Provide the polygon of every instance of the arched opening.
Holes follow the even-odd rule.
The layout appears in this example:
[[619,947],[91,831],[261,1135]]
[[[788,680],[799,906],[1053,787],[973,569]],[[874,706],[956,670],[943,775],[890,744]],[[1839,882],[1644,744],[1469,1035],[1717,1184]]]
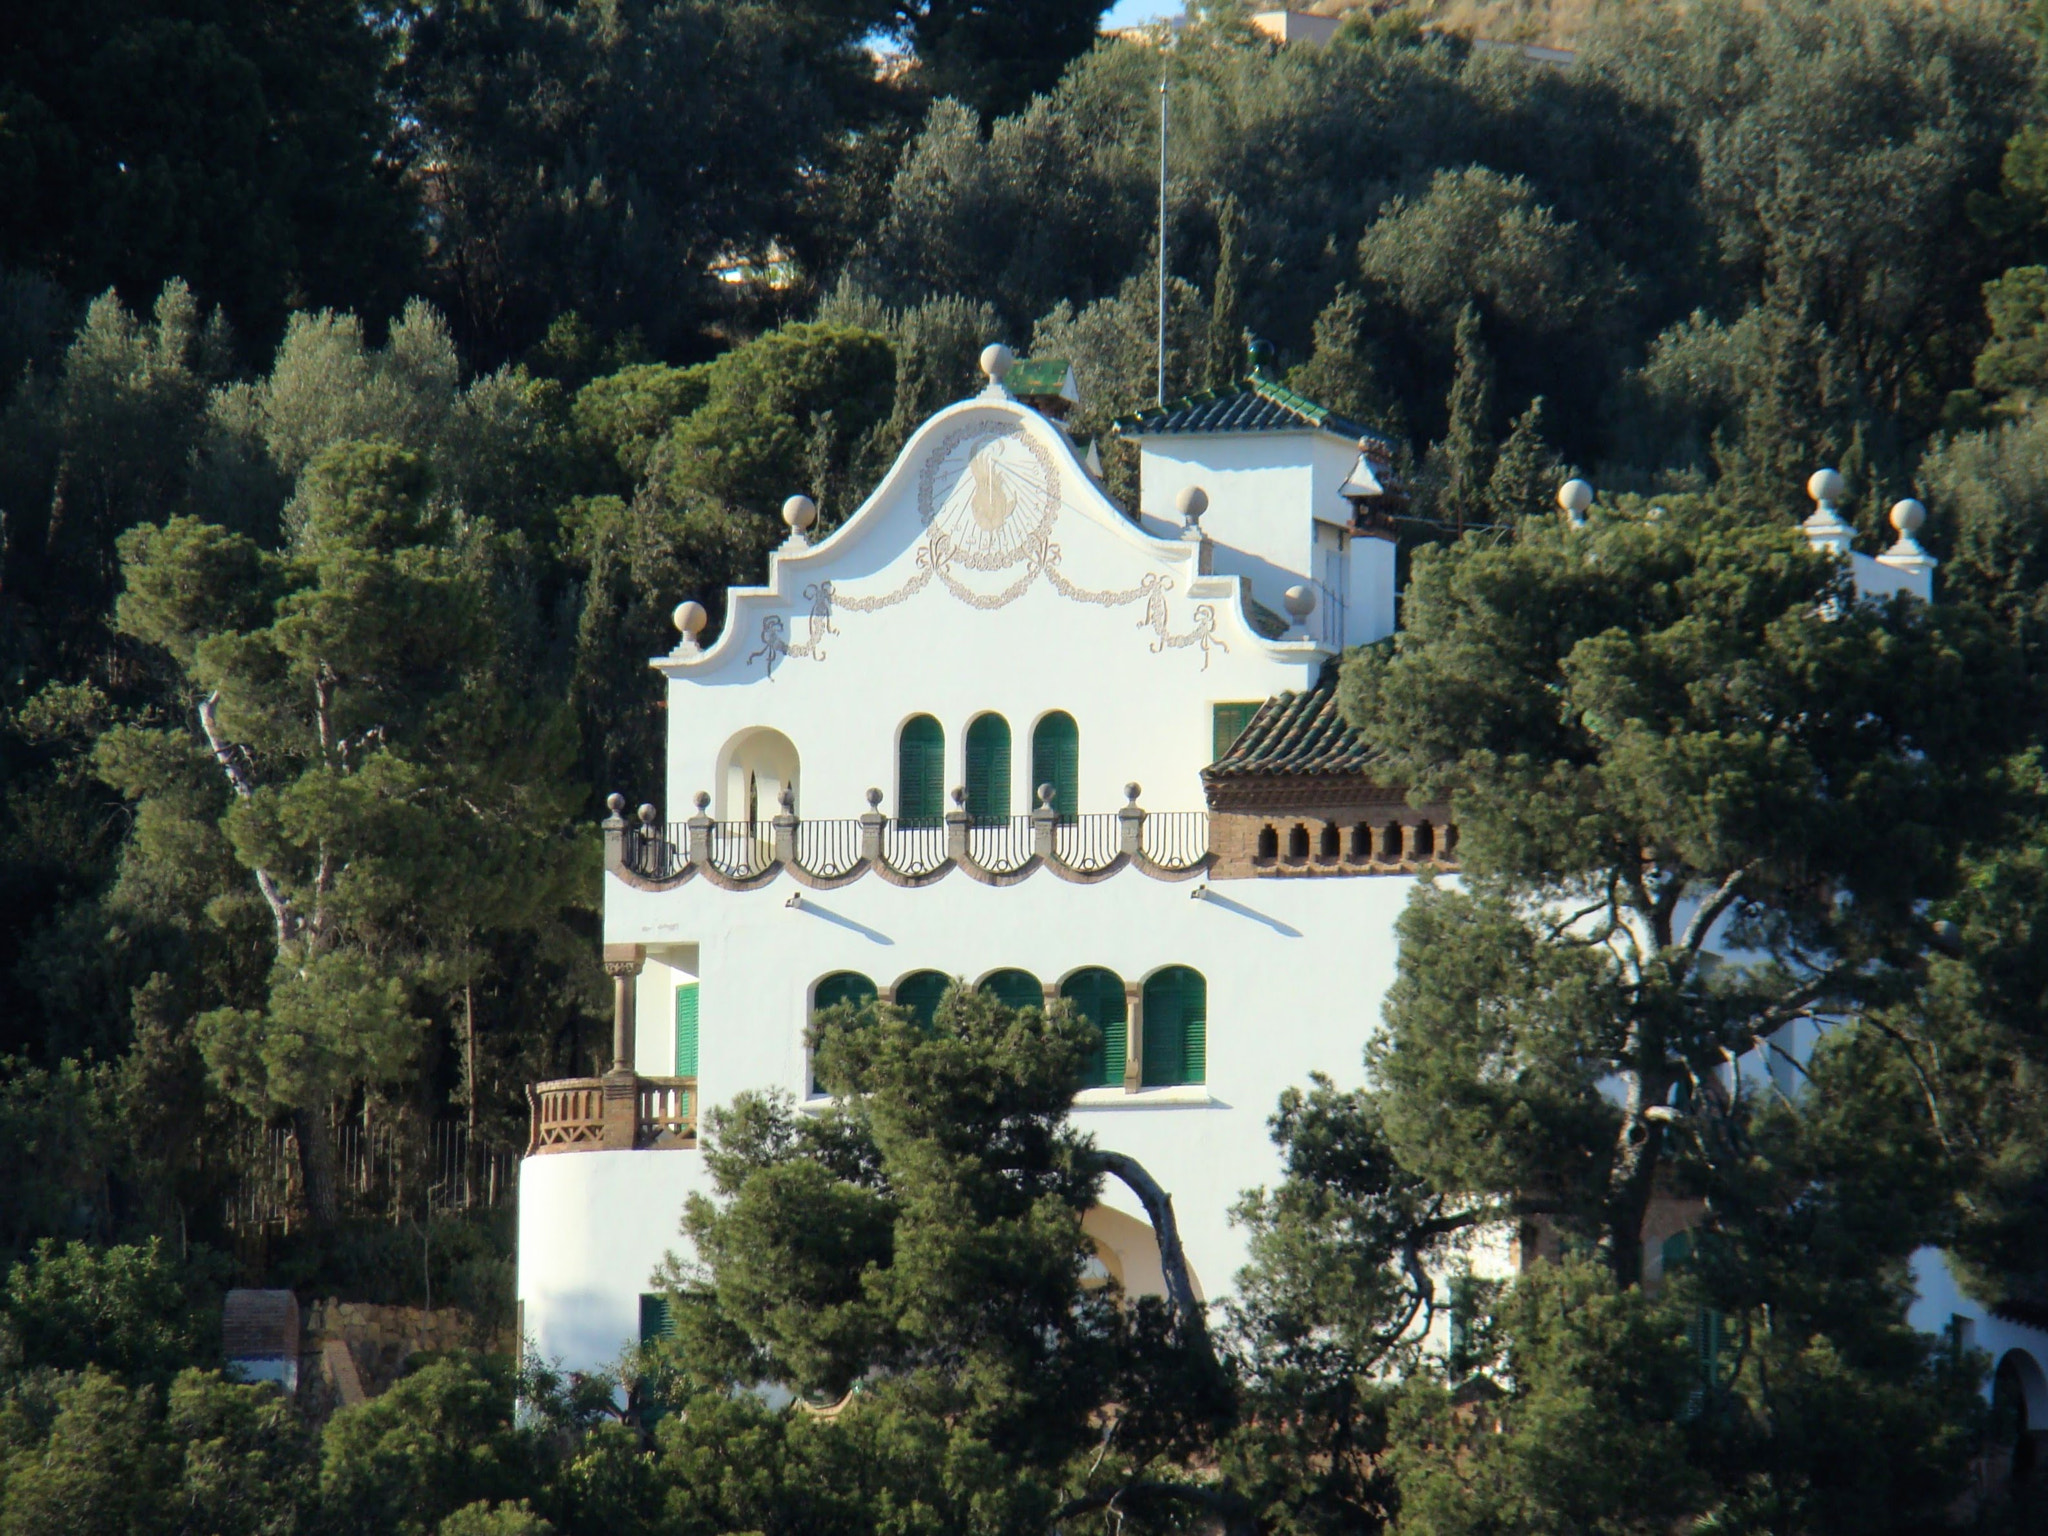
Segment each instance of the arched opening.
[[1305,860],[1309,854],[1310,840],[1308,830],[1305,824],[1297,823],[1289,830],[1288,845],[1288,857],[1292,860]]
[[1101,1038],[1083,1073],[1083,1087],[1122,1087],[1126,1068],[1128,1025],[1125,986],[1120,977],[1105,968],[1091,967],[1075,972],[1060,985],[1060,996],[1072,1004],[1078,1014],[1097,1029]]
[[1383,862],[1399,862],[1403,855],[1403,830],[1400,822],[1389,822],[1383,829],[1381,841],[1381,858]]
[[1351,830],[1349,858],[1354,861],[1369,861],[1372,855],[1373,843],[1372,827],[1367,823],[1361,822],[1354,825]]
[[1143,986],[1141,1074],[1143,1087],[1160,1087],[1203,1084],[1206,1077],[1206,980],[1199,972],[1187,966],[1171,966],[1153,974]]
[[994,998],[1005,1006],[1017,1010],[1028,1008],[1044,1009],[1044,987],[1037,977],[1026,971],[1014,968],[996,970],[981,981],[978,990]]
[[988,713],[976,717],[969,725],[966,737],[965,808],[974,825],[991,825],[1006,822],[1010,814],[1011,734],[1007,721],[1000,714]]
[[945,741],[943,728],[932,715],[921,714],[904,721],[899,737],[896,818],[900,824],[911,826],[938,825],[942,820],[944,800]]
[[1256,857],[1269,860],[1277,858],[1279,846],[1277,829],[1272,824],[1266,824],[1258,833],[1256,847]]
[[[1166,1293],[1156,1234],[1148,1222],[1107,1206],[1097,1204],[1083,1213],[1082,1232],[1089,1239],[1105,1270],[1122,1288],[1127,1297],[1164,1297]],[[1207,1300],[1201,1281],[1190,1263],[1187,1267],[1189,1283],[1198,1301]]]
[[1418,823],[1415,828],[1415,858],[1418,862],[1433,859],[1435,852],[1435,837],[1433,825],[1426,820]]
[[[864,974],[850,971],[838,971],[820,978],[812,988],[811,1015],[814,1024],[819,1013],[846,1004],[857,1012],[875,1000],[879,994],[876,984]],[[808,1072],[808,1091],[813,1094],[821,1092],[813,1069]]]
[[952,985],[952,978],[941,972],[930,970],[922,970],[907,975],[896,983],[892,999],[922,1030],[931,1031],[935,1026],[937,1008],[947,988]]
[[1337,824],[1327,822],[1320,828],[1318,854],[1319,858],[1326,860],[1337,860],[1341,854],[1341,835]]
[[1052,807],[1062,822],[1072,823],[1078,815],[1078,728],[1070,714],[1055,710],[1038,720],[1032,734],[1032,789],[1034,803],[1038,786],[1051,785],[1054,791]]
[[752,728],[735,734],[719,752],[715,819],[728,823],[749,824],[757,828],[756,837],[767,838],[769,824],[780,809],[781,791],[787,786],[795,796],[800,775],[799,755],[793,743],[779,731],[769,728]]
[[1999,1361],[1992,1380],[1992,1447],[2010,1451],[2012,1458],[2010,1476],[2015,1483],[2038,1481],[2042,1474],[2040,1450],[2042,1431],[2048,1430],[2048,1377],[2030,1351],[2017,1349],[2008,1351]]

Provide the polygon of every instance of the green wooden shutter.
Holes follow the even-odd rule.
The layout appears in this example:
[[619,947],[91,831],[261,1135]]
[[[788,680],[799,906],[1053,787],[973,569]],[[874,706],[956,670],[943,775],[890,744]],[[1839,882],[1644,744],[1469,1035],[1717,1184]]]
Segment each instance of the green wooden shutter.
[[1005,1006],[1014,1009],[1034,1008],[1043,1009],[1045,1000],[1043,987],[1039,979],[1028,972],[1017,969],[1005,969],[993,973],[980,984],[979,990],[993,997]]
[[1010,814],[1009,795],[1011,772],[1011,735],[1007,720],[993,713],[980,715],[969,725],[966,741],[966,809],[976,824],[989,825],[1005,821]]
[[1144,992],[1144,1042],[1141,1077],[1145,1087],[1204,1083],[1206,1063],[1206,983],[1201,974],[1187,967],[1169,967],[1147,980]]
[[663,1294],[642,1294],[639,1298],[639,1340],[643,1345],[674,1334],[674,1323],[667,1296]]
[[878,991],[873,981],[863,974],[852,972],[837,972],[824,977],[815,986],[813,996],[813,1011],[822,1011],[842,1003],[849,1003],[857,1010],[878,996]]
[[935,825],[943,818],[945,754],[943,727],[930,715],[918,715],[905,723],[899,741],[899,773],[896,812],[898,821],[910,825]]
[[1039,721],[1033,732],[1032,789],[1034,804],[1038,786],[1051,784],[1055,791],[1053,805],[1062,821],[1073,822],[1078,814],[1078,728],[1072,717],[1064,712],[1053,712]]
[[1227,755],[1230,749],[1248,726],[1260,707],[1260,702],[1227,702],[1214,704],[1212,711],[1213,733],[1213,760],[1220,760]]
[[939,971],[919,971],[898,982],[895,992],[895,1001],[917,1025],[928,1031],[934,1028],[937,1007],[951,979]]
[[1121,1087],[1127,1060],[1127,1011],[1124,984],[1114,973],[1100,968],[1092,968],[1077,973],[1062,984],[1061,995],[1072,1003],[1078,1013],[1100,1031],[1102,1039],[1084,1071],[1084,1087]]
[[695,1077],[698,1072],[699,1044],[699,984],[693,981],[677,986],[675,994],[674,1076]]

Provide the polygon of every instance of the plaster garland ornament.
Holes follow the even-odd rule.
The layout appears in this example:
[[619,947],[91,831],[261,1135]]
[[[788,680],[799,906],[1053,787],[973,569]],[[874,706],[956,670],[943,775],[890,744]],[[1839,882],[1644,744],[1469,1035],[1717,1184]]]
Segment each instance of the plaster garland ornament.
[[[958,601],[981,611],[999,610],[1020,598],[1041,576],[1066,600],[1106,607],[1144,604],[1138,627],[1152,630],[1151,653],[1198,646],[1206,671],[1211,651],[1230,649],[1216,633],[1216,605],[1196,605],[1191,629],[1177,634],[1171,631],[1167,598],[1176,585],[1173,578],[1154,572],[1126,591],[1092,590],[1071,583],[1058,568],[1062,551],[1050,536],[1062,503],[1060,474],[1044,448],[1008,421],[982,419],[953,429],[928,453],[919,475],[918,510],[927,532],[916,551],[914,575],[892,591],[869,595],[842,592],[829,579],[805,586],[807,638],[792,644],[788,620],[780,614],[765,615],[747,665],[761,660],[770,678],[785,657],[825,660],[824,638],[841,633],[833,622],[834,609],[872,614],[908,601],[936,581]],[[983,590],[971,573],[1017,573],[996,590]]]

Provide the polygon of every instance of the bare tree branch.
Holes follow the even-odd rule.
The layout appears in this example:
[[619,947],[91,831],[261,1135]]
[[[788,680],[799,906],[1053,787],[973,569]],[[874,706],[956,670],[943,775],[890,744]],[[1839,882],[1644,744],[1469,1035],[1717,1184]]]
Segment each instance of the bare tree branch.
[[1168,1302],[1187,1341],[1207,1352],[1211,1351],[1204,1308],[1194,1295],[1170,1195],[1135,1158],[1123,1153],[1099,1149],[1095,1154],[1104,1170],[1124,1183],[1143,1203],[1156,1237]]
[[[255,787],[242,762],[239,747],[222,739],[217,722],[217,690],[201,701],[198,707],[198,717],[212,753],[224,772],[236,797],[245,800],[252,797]],[[273,916],[278,946],[282,949],[298,932],[299,920],[288,899],[266,870],[259,868],[254,871],[254,878]]]

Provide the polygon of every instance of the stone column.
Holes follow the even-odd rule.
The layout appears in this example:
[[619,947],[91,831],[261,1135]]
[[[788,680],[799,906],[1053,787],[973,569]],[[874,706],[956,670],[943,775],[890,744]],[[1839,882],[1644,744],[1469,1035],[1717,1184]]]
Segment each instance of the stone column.
[[871,788],[865,793],[869,810],[860,816],[861,830],[860,856],[870,867],[882,864],[882,834],[886,819],[878,809],[884,795],[879,788]]
[[1143,1038],[1143,989],[1140,983],[1126,981],[1126,1060],[1124,1074],[1124,1090],[1127,1094],[1139,1092],[1142,1084]]
[[1135,862],[1143,855],[1143,827],[1146,814],[1137,802],[1141,791],[1140,785],[1133,782],[1125,785],[1127,804],[1118,810],[1120,838],[1120,853]]
[[785,866],[793,866],[796,861],[795,839],[798,820],[795,810],[795,790],[793,785],[784,784],[779,795],[780,810],[772,819],[772,855],[775,862]]
[[1044,862],[1052,862],[1055,856],[1055,834],[1058,816],[1052,805],[1056,791],[1052,784],[1038,786],[1037,793],[1038,804],[1031,814],[1034,855]]
[[644,947],[636,944],[605,945],[604,966],[614,983],[613,1063],[603,1079],[603,1118],[601,1144],[606,1150],[630,1150],[636,1145],[638,1125],[638,1082],[635,1067],[636,1039],[636,985],[645,960]]

